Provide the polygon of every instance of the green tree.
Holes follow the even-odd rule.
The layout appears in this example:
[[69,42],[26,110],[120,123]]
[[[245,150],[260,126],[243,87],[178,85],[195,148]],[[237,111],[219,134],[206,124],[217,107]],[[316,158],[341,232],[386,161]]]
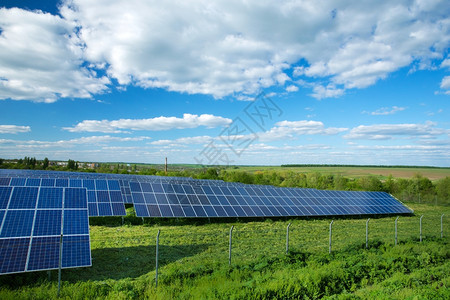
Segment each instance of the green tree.
[[77,170],[78,168],[78,163],[73,160],[69,159],[68,162],[67,168],[70,170]]
[[47,157],[45,157],[43,161],[43,168],[44,170],[48,168],[49,165],[49,161]]

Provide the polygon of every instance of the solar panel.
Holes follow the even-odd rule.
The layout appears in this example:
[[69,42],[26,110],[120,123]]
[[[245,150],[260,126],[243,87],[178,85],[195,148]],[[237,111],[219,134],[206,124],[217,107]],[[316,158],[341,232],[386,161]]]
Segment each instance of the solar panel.
[[95,179],[82,179],[83,187],[87,188],[88,194],[88,200],[89,216],[125,216],[126,214],[124,202],[119,182],[117,180]]
[[313,189],[281,188],[271,186],[243,185],[236,186],[226,185],[197,185],[186,182],[182,184],[175,184],[156,182],[130,182],[130,189],[137,216],[142,217],[267,217],[352,215],[394,214],[411,213],[411,211],[390,195],[383,192],[322,191]]
[[[0,274],[4,274],[33,271],[55,269],[59,267],[60,235],[63,234],[62,253],[62,268],[91,266],[91,259],[86,188],[26,186],[0,186]],[[38,185],[38,181],[28,181],[32,184]]]

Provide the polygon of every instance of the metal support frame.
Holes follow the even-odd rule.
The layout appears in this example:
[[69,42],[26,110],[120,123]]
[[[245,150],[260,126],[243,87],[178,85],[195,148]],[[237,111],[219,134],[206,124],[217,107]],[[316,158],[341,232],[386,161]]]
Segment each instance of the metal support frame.
[[397,245],[398,241],[398,235],[397,230],[398,226],[397,222],[398,223],[399,216],[397,216],[397,218],[395,220],[395,245]]
[[231,266],[232,249],[232,234],[234,226],[235,225],[232,225],[229,234],[229,265]]
[[329,226],[329,252],[331,255],[332,243],[332,225],[334,221],[332,220]]
[[61,279],[62,261],[62,257],[63,239],[63,235],[61,232],[60,239],[59,257],[58,280],[58,284],[57,295],[58,299],[60,297]]
[[420,220],[420,242],[422,242],[422,219],[424,215],[421,215]]
[[289,229],[291,224],[290,222],[287,226],[286,239],[286,254],[288,254],[289,250]]
[[159,242],[160,230],[158,230],[156,240],[156,253],[155,270],[155,287],[159,286],[158,285],[158,269],[159,265],[158,261],[159,253]]
[[370,218],[368,218],[366,222],[366,249],[368,249],[368,242],[369,228],[369,224]]

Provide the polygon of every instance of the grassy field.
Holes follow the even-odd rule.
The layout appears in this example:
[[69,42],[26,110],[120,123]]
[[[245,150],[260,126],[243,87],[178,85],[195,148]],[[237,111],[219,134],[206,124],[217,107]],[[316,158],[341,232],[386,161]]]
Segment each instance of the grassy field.
[[292,167],[270,166],[239,166],[237,170],[248,171],[246,172],[267,171],[279,171],[277,172],[290,171],[304,173],[311,173],[318,172],[325,175],[339,175],[347,177],[356,178],[363,176],[372,175],[378,176],[383,179],[390,175],[396,178],[411,178],[416,174],[420,174],[428,178],[432,181],[450,176],[450,168],[434,168],[420,167],[416,168],[388,167],[368,167],[364,166],[358,167],[318,166]]
[[[192,223],[196,220],[181,220],[170,225],[156,224],[112,226],[90,226],[93,267],[63,270],[61,297],[69,299],[217,299],[327,298],[332,299],[415,298],[450,299],[450,207],[410,204],[415,211],[415,216],[400,216],[398,223],[398,245],[394,246],[394,217],[372,218],[369,223],[369,249],[365,249],[366,218],[339,218],[334,220],[333,227],[332,254],[329,254],[329,224],[332,219],[303,219],[247,221],[239,220],[233,223]],[[53,270],[51,281],[45,272],[0,276],[0,299],[47,299],[56,297],[57,285],[57,272]],[[159,285],[155,287],[155,238],[160,229]],[[228,264],[229,230],[234,225],[231,267]],[[286,256],[286,227],[291,222],[289,247],[290,251]],[[423,214],[423,242],[419,243],[419,217]],[[440,217],[444,215],[444,238],[440,239]]]

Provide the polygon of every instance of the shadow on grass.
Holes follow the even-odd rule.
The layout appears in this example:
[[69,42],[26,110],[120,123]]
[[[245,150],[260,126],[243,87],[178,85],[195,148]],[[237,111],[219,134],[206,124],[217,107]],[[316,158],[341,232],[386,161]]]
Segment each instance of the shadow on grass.
[[[92,250],[92,266],[88,267],[69,269],[62,269],[62,281],[67,281],[71,283],[82,281],[101,281],[111,279],[116,280],[128,278],[136,278],[155,270],[155,261],[156,245],[150,245],[148,246],[141,246],[117,248],[110,248],[96,249]],[[210,245],[206,244],[196,244],[192,245],[169,246],[163,245],[159,245],[159,267],[200,253],[207,249]],[[48,280],[48,275],[47,271],[39,271],[41,272],[22,273],[0,276],[0,286],[16,289],[23,286],[38,285]],[[58,270],[51,270],[51,281],[57,281],[58,275]]]

